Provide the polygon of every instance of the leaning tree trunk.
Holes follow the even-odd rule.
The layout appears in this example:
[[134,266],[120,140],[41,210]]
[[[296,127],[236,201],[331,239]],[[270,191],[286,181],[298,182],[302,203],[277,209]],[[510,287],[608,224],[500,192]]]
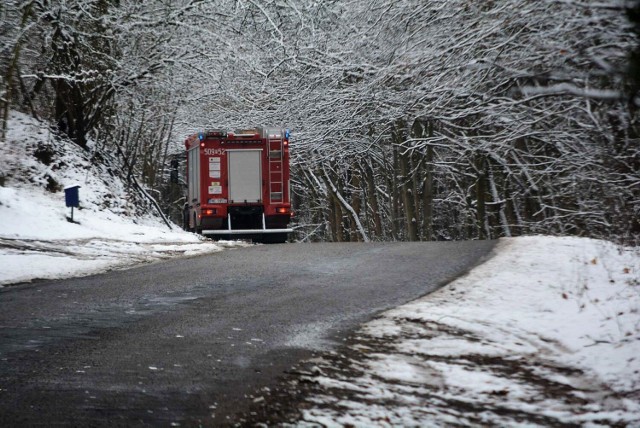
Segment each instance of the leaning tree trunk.
[[[364,242],[369,242],[369,238],[364,229],[357,214],[353,208],[344,198],[334,184],[326,170],[323,169],[323,178],[332,195],[335,199],[336,213],[340,207],[339,213],[342,213],[341,207],[348,211],[352,217],[361,236]],[[338,235],[339,239],[345,240],[342,237],[342,218],[339,223],[340,229]]]

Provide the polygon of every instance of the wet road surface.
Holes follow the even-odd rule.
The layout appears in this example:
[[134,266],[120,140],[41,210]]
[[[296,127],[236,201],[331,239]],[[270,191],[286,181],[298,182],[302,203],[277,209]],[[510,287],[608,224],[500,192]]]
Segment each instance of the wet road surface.
[[275,384],[276,378],[314,350],[332,350],[349,332],[378,313],[427,294],[460,275],[487,256],[495,243],[486,241],[433,243],[293,244],[242,248],[204,256],[175,260],[83,278],[18,285],[0,290],[0,426],[215,426],[233,423],[235,415],[248,409],[260,389]]

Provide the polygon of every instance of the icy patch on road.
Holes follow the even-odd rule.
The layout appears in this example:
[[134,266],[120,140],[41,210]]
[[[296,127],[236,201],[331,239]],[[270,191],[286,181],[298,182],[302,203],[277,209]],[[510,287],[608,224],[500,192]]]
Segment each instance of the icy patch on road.
[[335,328],[337,321],[325,321],[321,322],[310,323],[299,325],[291,329],[284,344],[285,347],[312,350],[321,350],[330,348],[335,343],[326,337],[328,332]]

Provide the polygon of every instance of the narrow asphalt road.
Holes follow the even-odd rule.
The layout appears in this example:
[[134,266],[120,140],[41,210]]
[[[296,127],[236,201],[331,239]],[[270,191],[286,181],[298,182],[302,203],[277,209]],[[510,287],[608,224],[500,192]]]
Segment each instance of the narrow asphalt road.
[[478,241],[470,242],[339,244],[292,244],[243,248],[200,257],[176,260],[72,280],[42,282],[5,288],[0,293],[0,427],[67,425],[72,426],[214,426],[233,423],[236,413],[248,410],[257,390],[274,384],[278,376],[314,350],[331,350],[352,330],[382,310],[399,305],[430,292],[468,270],[490,252],[494,242]]

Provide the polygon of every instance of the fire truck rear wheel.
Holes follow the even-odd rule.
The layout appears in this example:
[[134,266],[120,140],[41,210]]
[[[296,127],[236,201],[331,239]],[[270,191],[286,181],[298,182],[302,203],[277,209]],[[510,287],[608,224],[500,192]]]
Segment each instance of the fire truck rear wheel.
[[201,234],[202,230],[202,229],[197,223],[197,217],[195,212],[194,211],[193,218],[193,230],[191,230],[195,233]]
[[188,232],[192,232],[189,222],[189,211],[188,204],[185,204],[183,208],[182,219],[183,225],[183,229]]

